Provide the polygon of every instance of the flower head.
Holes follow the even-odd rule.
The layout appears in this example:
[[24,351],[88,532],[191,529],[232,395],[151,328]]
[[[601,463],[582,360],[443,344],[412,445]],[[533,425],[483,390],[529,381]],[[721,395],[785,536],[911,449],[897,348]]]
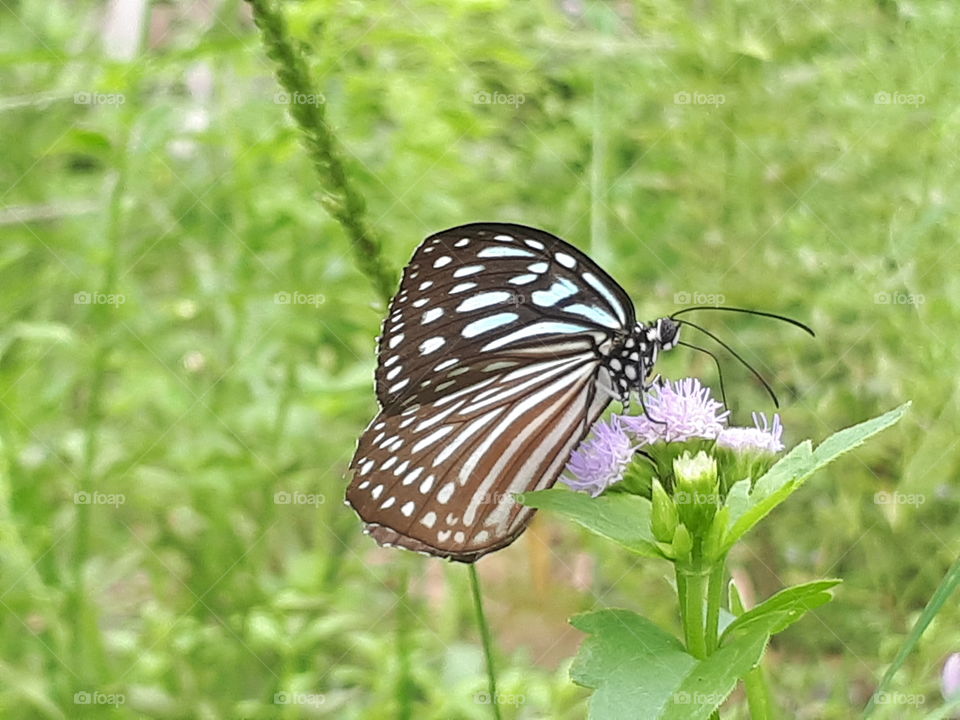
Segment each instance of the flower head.
[[941,682],[941,688],[943,696],[948,701],[956,699],[960,696],[960,653],[953,653],[947,659],[942,669]]
[[784,447],[782,440],[783,427],[781,423],[779,414],[775,414],[771,424],[763,413],[752,413],[754,427],[731,427],[723,429],[717,437],[717,445],[737,451],[754,451],[774,453],[781,451]]
[[563,482],[575,490],[586,491],[596,497],[610,485],[621,480],[626,467],[632,459],[636,443],[627,435],[621,424],[622,417],[612,416],[609,421],[601,421],[594,424],[592,437],[584,440],[572,454],[567,464],[567,469],[574,477],[563,477]]
[[695,438],[716,439],[723,430],[729,411],[721,411],[724,406],[711,397],[709,388],[704,388],[698,379],[688,378],[675,382],[667,382],[648,393],[643,400],[648,414],[639,416],[627,416],[623,418],[623,425],[644,442],[651,444],[658,441],[681,442]]

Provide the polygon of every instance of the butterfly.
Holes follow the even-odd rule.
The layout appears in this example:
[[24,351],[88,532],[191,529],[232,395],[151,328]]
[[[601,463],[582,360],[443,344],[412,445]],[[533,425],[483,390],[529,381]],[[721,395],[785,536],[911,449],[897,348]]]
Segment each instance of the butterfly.
[[468,563],[510,544],[523,532],[535,511],[515,501],[514,494],[552,487],[572,452],[613,399],[628,406],[632,393],[647,390],[658,354],[678,344],[680,323],[666,316],[650,323],[637,322],[632,302],[618,283],[580,250],[548,232],[517,224],[475,223],[444,230],[425,238],[404,270],[400,288],[390,304],[379,341],[375,386],[381,410],[362,434],[349,467],[353,474],[345,498],[365,523],[365,531],[379,543]]

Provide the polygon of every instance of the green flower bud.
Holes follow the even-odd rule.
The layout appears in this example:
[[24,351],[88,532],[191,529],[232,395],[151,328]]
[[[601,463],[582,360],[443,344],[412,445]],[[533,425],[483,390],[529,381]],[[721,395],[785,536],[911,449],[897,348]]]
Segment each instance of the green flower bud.
[[693,547],[693,540],[685,525],[679,524],[675,530],[672,543],[675,561],[681,561],[688,560]]
[[679,514],[679,518],[694,535],[703,535],[707,531],[720,503],[717,464],[714,458],[701,451],[692,457],[686,451],[682,456],[675,459],[673,464],[676,483],[674,498]]
[[652,490],[652,513],[651,522],[653,535],[658,541],[670,543],[673,539],[678,522],[678,512],[673,500],[666,492],[658,480],[654,478]]

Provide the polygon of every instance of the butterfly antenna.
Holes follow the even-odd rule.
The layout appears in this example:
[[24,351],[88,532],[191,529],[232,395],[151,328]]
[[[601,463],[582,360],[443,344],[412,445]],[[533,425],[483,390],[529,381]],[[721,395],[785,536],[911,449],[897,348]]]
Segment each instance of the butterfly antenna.
[[722,373],[722,369],[718,358],[715,353],[705,348],[682,341],[679,341],[678,344],[685,347],[689,348],[708,355],[712,358],[716,366],[718,373],[719,385],[722,402],[725,410],[729,410],[726,398]]
[[681,324],[689,326],[703,333],[714,340],[726,350],[751,372],[759,381],[770,396],[775,406],[779,409],[780,405],[777,396],[770,385],[757,370],[729,345],[712,332],[698,325],[686,320],[676,320]]
[[779,314],[745,308],[725,306],[696,306],[683,309],[673,313],[670,317],[673,319],[682,314],[693,311],[707,310],[733,312],[765,317],[775,319],[790,324],[803,330],[813,337],[816,337],[815,332],[807,325],[795,319]]

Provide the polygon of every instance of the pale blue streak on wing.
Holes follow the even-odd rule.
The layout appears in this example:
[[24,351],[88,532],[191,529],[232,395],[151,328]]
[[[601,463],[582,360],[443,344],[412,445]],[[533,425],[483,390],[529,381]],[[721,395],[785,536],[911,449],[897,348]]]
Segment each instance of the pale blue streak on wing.
[[598,324],[614,329],[621,329],[622,327],[614,317],[607,311],[599,307],[577,303],[562,308],[563,312],[579,315],[585,317]]
[[521,340],[539,335],[550,334],[575,334],[587,332],[591,329],[583,325],[558,321],[541,321],[522,328],[487,344],[480,350],[487,351],[499,348]]
[[511,323],[519,318],[518,313],[506,312],[481,318],[465,326],[462,331],[463,336],[469,338],[485,333],[502,326]]
[[616,313],[622,325],[626,323],[626,313],[620,302],[618,302],[616,298],[608,287],[598,278],[591,273],[582,273],[583,279],[602,295],[609,303]]
[[550,307],[567,298],[577,293],[579,289],[575,284],[568,279],[561,278],[554,281],[548,290],[544,290],[534,291],[531,295],[532,302],[541,307]]
[[477,254],[477,258],[492,258],[515,257],[536,257],[536,254],[522,248],[505,246],[496,246],[482,249]]

